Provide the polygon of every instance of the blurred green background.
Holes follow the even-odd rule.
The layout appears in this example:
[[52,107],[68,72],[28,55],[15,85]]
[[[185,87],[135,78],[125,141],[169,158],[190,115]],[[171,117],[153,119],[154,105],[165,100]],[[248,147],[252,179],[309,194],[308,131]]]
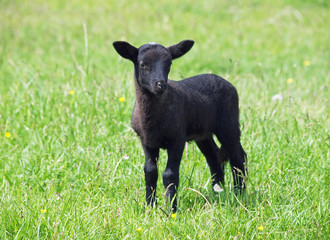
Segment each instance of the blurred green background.
[[[329,235],[329,28],[329,1],[290,0],[286,1],[186,1],[100,1],[46,1],[0,0],[0,230],[0,239],[7,239],[183,239],[327,239]],[[213,193],[210,182],[210,174],[204,158],[193,143],[187,144],[180,171],[179,211],[175,219],[161,210],[165,202],[161,178],[158,184],[159,205],[154,209],[144,208],[144,159],[138,138],[129,126],[134,100],[133,65],[122,58],[113,50],[112,41],[125,40],[136,46],[151,42],[158,42],[168,47],[184,39],[193,39],[196,43],[189,53],[174,62],[170,75],[171,79],[176,80],[202,73],[215,73],[225,78],[236,86],[240,97],[242,143],[248,155],[249,179],[247,193],[237,197],[232,191],[232,178],[228,167],[226,174],[226,192],[219,195]],[[166,153],[162,152],[159,167],[160,176],[166,163]],[[210,207],[201,195],[189,189],[196,189],[211,203]]]

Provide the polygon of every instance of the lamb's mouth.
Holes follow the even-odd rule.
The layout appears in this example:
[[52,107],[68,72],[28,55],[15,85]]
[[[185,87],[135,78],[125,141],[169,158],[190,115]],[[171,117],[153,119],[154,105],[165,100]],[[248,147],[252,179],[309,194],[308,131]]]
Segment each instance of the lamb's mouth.
[[156,81],[155,92],[158,94],[160,94],[164,92],[167,88],[167,83],[163,81],[158,81],[157,83]]

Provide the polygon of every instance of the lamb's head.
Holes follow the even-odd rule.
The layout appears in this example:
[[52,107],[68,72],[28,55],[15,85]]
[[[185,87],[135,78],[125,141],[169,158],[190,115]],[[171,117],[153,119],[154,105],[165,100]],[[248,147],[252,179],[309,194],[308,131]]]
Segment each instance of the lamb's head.
[[142,89],[146,90],[151,93],[156,95],[161,94],[167,89],[167,84],[169,71],[173,60],[183,55],[190,50],[194,43],[194,41],[190,40],[185,40],[175,45],[171,46],[167,48],[159,44],[155,43],[151,43],[143,45],[139,48],[133,46],[126,42],[118,41],[113,43],[113,45],[116,50],[121,56],[130,60],[134,63],[135,69],[135,76],[139,85]]

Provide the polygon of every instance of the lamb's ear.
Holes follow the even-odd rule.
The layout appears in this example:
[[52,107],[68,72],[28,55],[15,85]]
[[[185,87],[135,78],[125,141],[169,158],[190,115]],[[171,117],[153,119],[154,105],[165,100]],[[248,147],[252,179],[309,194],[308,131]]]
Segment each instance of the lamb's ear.
[[116,41],[112,43],[115,49],[118,53],[120,55],[124,58],[131,60],[132,62],[136,62],[137,61],[138,49],[127,42],[121,41]]
[[186,53],[191,49],[194,44],[194,41],[192,40],[185,40],[175,45],[173,45],[167,48],[170,53],[172,57],[172,59],[175,59],[180,57]]

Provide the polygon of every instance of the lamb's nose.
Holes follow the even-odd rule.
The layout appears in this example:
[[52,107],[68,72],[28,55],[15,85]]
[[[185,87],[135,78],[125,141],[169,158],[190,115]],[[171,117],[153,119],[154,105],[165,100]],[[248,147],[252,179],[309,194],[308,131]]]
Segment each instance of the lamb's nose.
[[156,83],[158,88],[162,89],[163,91],[165,89],[167,84],[166,83],[165,81],[157,81],[157,83]]

